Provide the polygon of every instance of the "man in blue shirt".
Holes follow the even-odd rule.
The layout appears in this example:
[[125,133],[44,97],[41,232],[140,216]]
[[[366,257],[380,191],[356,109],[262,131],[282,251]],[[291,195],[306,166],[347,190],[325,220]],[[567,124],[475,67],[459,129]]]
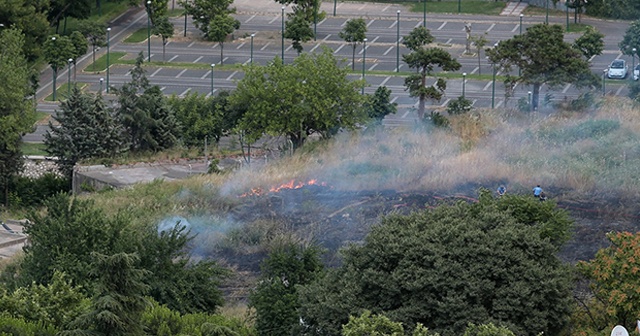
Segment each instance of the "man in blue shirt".
[[533,193],[534,197],[535,197],[539,198],[543,190],[542,189],[539,184],[538,186],[537,184],[537,186],[533,188]]

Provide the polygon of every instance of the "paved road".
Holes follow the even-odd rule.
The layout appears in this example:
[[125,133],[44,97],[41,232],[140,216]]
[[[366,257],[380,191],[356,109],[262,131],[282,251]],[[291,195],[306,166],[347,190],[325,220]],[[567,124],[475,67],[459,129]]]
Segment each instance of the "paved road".
[[[304,44],[305,52],[315,52],[328,47],[347,66],[351,66],[352,48],[341,40],[338,35],[346,21],[353,17],[364,17],[368,26],[366,56],[361,45],[357,47],[354,66],[357,72],[350,77],[359,79],[365,58],[364,68],[368,85],[364,91],[371,93],[382,84],[392,89],[393,101],[399,104],[399,113],[385,120],[390,125],[413,123],[415,119],[414,107],[418,104],[404,91],[403,78],[391,75],[397,70],[408,71],[400,58],[407,51],[397,39],[407,34],[415,27],[423,24],[422,13],[408,13],[402,6],[365,3],[341,3],[337,5],[338,16],[332,16],[333,3],[323,2],[322,7],[329,15],[317,24],[317,40]],[[462,67],[457,78],[449,79],[445,98],[437,105],[444,106],[451,100],[461,95],[464,87],[465,97],[472,100],[475,107],[491,107],[493,83],[489,80],[467,79],[464,84],[461,74],[491,74],[492,68],[481,52],[481,58],[463,56],[466,35],[464,25],[471,24],[473,35],[486,34],[489,46],[498,41],[510,38],[530,26],[544,21],[544,17],[494,16],[446,15],[428,13],[426,24],[440,46],[459,58]],[[220,45],[199,40],[197,30],[188,21],[187,38],[183,38],[184,20],[179,17],[173,19],[177,35],[167,46],[163,57],[161,40],[153,37],[151,43],[151,59],[159,61],[163,59],[170,63],[197,63],[202,65],[202,69],[189,69],[168,66],[147,68],[151,83],[159,85],[166,94],[184,95],[190,92],[212,93],[210,64],[220,64]],[[266,63],[282,53],[280,33],[282,20],[280,5],[264,0],[235,0],[238,11],[236,16],[242,25],[233,42],[224,43],[224,64]],[[614,58],[626,58],[631,68],[632,60],[621,55],[618,45],[629,23],[614,21],[584,20],[605,34],[605,52],[591,60],[593,72],[599,75]],[[146,55],[147,43],[125,44],[121,42],[130,32],[146,27],[145,12],[138,11],[122,18],[114,24],[111,33],[110,51],[122,51],[133,57],[142,50]],[[214,92],[224,89],[232,89],[243,74],[237,71],[219,71],[214,68],[213,74]],[[548,94],[553,101],[579,95],[581,91],[570,85],[559,88],[542,88],[541,99]],[[129,72],[130,66],[116,65],[110,69],[110,84],[118,86],[130,79]],[[622,80],[616,81],[608,80],[604,88],[608,94],[626,95],[629,81]],[[105,77],[105,73],[97,74],[85,72],[78,75],[77,82],[90,83],[90,90],[99,90],[99,79]],[[505,105],[503,85],[497,81],[494,102],[497,108]],[[515,97],[508,101],[510,107],[520,98],[528,96],[529,87],[516,87]],[[291,62],[296,55],[289,42],[285,39],[285,62]],[[51,86],[45,75],[44,85],[39,92],[40,96],[50,93]],[[66,71],[60,71],[58,78],[59,83],[67,83]],[[565,17],[550,17],[552,23],[565,24]],[[53,106],[39,104],[39,110],[50,112]],[[580,34],[567,34],[566,40],[570,42]],[[385,71],[385,75],[369,73],[372,71]],[[90,60],[84,59],[81,65],[87,65]],[[255,36],[252,43],[249,36],[252,32]],[[35,142],[39,135],[28,138]],[[401,10],[399,22],[397,10]]]

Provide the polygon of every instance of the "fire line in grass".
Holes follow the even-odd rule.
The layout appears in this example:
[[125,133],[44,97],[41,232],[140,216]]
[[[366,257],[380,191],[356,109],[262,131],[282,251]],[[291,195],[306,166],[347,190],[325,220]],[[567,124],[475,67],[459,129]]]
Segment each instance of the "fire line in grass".
[[242,194],[238,197],[257,196],[263,195],[269,193],[276,193],[282,191],[282,190],[299,189],[306,186],[316,185],[317,186],[327,186],[326,182],[320,182],[315,179],[310,180],[305,182],[292,180],[286,183],[276,186],[272,187],[267,190],[259,187],[251,189],[250,191]]

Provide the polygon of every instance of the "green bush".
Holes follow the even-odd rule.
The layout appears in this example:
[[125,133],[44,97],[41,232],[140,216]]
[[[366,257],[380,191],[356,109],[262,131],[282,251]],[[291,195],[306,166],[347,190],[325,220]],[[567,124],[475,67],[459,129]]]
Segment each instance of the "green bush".
[[31,323],[19,318],[15,318],[5,313],[0,316],[0,335],[23,336],[53,336],[58,332],[51,326],[44,325],[39,323]]
[[466,113],[472,110],[472,101],[469,100],[462,96],[461,96],[457,98],[457,99],[450,102],[447,107],[447,112],[452,115],[456,115]]
[[[9,184],[9,205],[16,207],[21,207],[38,206],[46,199],[58,193],[70,191],[70,180],[59,176],[53,173],[47,173],[39,178],[33,178],[18,176],[12,177]],[[7,200],[2,195],[4,203]]]

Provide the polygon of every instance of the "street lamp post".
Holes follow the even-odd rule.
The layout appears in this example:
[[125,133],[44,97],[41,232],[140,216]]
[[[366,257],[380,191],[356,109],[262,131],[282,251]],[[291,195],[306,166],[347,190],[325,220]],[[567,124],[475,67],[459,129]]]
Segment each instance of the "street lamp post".
[[399,72],[399,54],[400,34],[400,10],[397,10],[397,34],[396,53],[396,72]]
[[107,30],[107,46],[106,65],[106,91],[108,94],[109,90],[110,68],[110,34],[111,28],[109,27],[105,30]]
[[462,97],[465,98],[465,92],[466,76],[468,74],[464,73],[461,75],[463,76],[462,87]]
[[253,62],[253,45],[255,34],[256,33],[253,33],[249,36],[251,37],[250,44],[250,64],[254,63]]
[[148,40],[147,38],[148,44],[148,62],[152,61],[151,60],[150,45],[150,23],[151,7],[151,3],[153,3],[149,0],[146,2],[147,6],[147,16],[148,20],[147,24]]
[[548,24],[549,22],[549,0],[546,0],[546,16],[545,23]]
[[362,86],[362,90],[361,94],[364,95],[365,79],[365,74],[366,56],[366,46],[367,38],[364,38],[363,41],[363,56],[362,75],[363,82]]
[[426,27],[426,4],[427,0],[424,0],[423,3],[423,27],[427,28]]
[[99,86],[99,93],[100,95],[102,94],[102,90],[103,80],[105,79],[101,78],[99,80],[100,85]]
[[[53,66],[52,65],[53,71],[53,101],[56,101],[56,85],[57,69],[57,65]],[[51,37],[52,42],[55,44],[56,39],[55,35],[54,37]]]
[[283,63],[284,65],[284,32],[285,34],[284,27],[284,12],[285,8],[283,5],[281,8],[281,51],[282,64]]
[[333,13],[334,18],[336,15],[337,0],[334,0]]
[[211,63],[211,97],[213,97],[213,67],[216,66],[215,64]]
[[[496,63],[492,61],[493,69],[492,90],[492,103],[491,105],[493,110],[495,107],[495,94],[496,76]],[[494,49],[495,48],[498,46],[498,42],[497,41],[494,45]]]
[[532,92],[530,91],[528,91],[527,99],[528,99],[527,101],[529,109],[529,110],[533,110],[532,107]]
[[319,0],[315,0],[314,5],[314,41],[317,41],[317,10],[318,12],[317,4]]
[[523,14],[520,14],[519,17],[519,22],[520,20],[519,27],[519,33],[521,36],[522,32],[522,26]]
[[70,96],[71,88],[71,70],[73,62],[73,60],[74,59],[70,58],[68,60],[68,96]]
[[606,93],[606,83],[605,78],[606,80],[607,69],[605,69],[603,70],[602,85],[602,91],[603,97]]
[[569,8],[567,4],[567,2],[565,2],[566,12],[566,30],[568,33],[569,29]]
[[187,12],[185,9],[184,16],[184,31],[183,36],[186,37],[187,33]]
[[635,57],[637,50],[636,48],[632,48],[632,75],[630,77],[632,81],[636,78],[634,78],[635,74]]

